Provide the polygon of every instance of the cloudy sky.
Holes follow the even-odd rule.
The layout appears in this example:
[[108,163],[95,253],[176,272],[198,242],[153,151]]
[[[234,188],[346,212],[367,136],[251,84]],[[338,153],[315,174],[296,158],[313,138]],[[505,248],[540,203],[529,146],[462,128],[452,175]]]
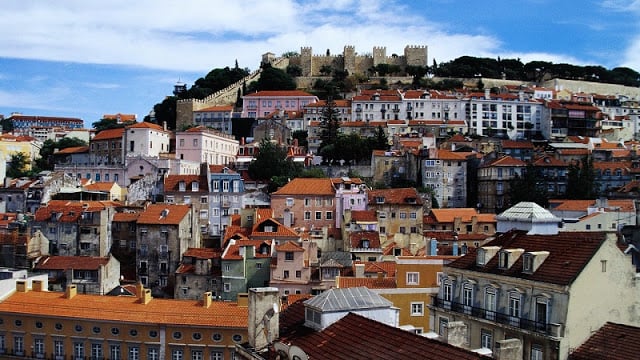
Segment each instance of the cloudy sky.
[[454,0],[313,0],[250,0],[238,1],[216,0],[121,0],[99,1],[73,0],[48,1],[26,0],[0,0],[2,12],[2,30],[0,34],[0,114],[7,116],[14,112],[30,115],[70,116],[84,119],[87,125],[110,113],[136,113],[140,120],[181,81],[189,85],[212,69],[234,66],[236,59],[240,67],[256,70],[262,53],[299,52],[301,46],[312,46],[315,54],[341,53],[345,45],[354,45],[358,53],[371,53],[373,46],[386,46],[388,54],[402,54],[405,45],[427,45],[429,61],[445,62],[463,55],[483,57],[519,58],[524,62],[539,60],[587,65],[602,65],[608,69],[624,65],[640,72],[640,0],[504,0],[482,1]]

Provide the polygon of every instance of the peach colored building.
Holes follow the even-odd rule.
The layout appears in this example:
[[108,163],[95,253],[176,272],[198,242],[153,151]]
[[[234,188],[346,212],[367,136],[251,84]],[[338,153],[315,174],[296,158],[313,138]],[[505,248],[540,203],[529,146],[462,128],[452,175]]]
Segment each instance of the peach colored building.
[[319,99],[315,95],[299,90],[279,90],[275,91],[261,91],[243,96],[243,104],[242,117],[259,118],[264,117],[273,112],[281,109],[287,111],[302,111],[306,105],[317,102]]
[[335,228],[335,189],[330,178],[295,178],[276,192],[272,193],[271,198],[271,205],[275,217],[283,219],[284,225],[296,228],[304,228],[308,230],[325,227],[330,228]]
[[286,243],[276,246],[276,258],[272,260],[270,286],[278,288],[281,295],[298,294],[310,294],[312,289],[311,276],[313,266],[318,266],[317,249],[317,244],[310,241],[304,241],[300,243],[293,241],[287,241]]

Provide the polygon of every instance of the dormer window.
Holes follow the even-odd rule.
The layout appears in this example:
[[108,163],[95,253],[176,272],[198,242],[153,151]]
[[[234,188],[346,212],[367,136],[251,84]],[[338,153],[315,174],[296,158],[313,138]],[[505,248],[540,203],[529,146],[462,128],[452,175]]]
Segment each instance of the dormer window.
[[532,254],[528,253],[523,255],[523,272],[525,273],[529,273],[529,274],[533,272],[533,262],[534,258]]
[[486,265],[485,264],[485,250],[483,249],[478,249],[477,254],[476,264],[480,266]]
[[416,202],[416,198],[410,197],[411,198],[406,198],[406,202],[410,204],[415,204]]
[[191,185],[192,185],[191,187],[193,192],[195,192],[199,191],[199,183],[194,181]]
[[365,249],[370,247],[370,241],[366,239],[363,239],[361,243],[362,248],[366,248]]
[[503,251],[499,253],[499,262],[498,267],[501,269],[505,270],[509,268],[509,253],[505,251]]
[[179,183],[179,191],[184,191],[186,190],[186,186],[185,182],[181,180]]
[[385,200],[385,198],[383,196],[379,196],[375,198],[376,203],[379,204],[384,204]]

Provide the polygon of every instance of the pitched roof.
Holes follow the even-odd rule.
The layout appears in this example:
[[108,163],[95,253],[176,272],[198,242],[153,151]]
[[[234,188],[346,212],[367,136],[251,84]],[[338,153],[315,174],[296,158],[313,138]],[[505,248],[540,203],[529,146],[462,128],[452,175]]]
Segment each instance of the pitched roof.
[[516,158],[510,157],[512,156],[503,156],[489,162],[489,163],[481,165],[482,167],[499,166],[505,166],[514,167],[518,166],[521,167],[525,167],[526,163],[523,161]]
[[114,214],[112,222],[133,222],[138,220],[139,214],[138,212],[128,213],[130,212],[118,212]]
[[198,183],[198,189],[197,193],[204,192],[209,193],[208,183],[206,175],[167,175],[164,180],[164,187],[165,191],[170,192],[180,192],[180,183],[184,181],[185,189],[181,192],[188,193],[192,193],[192,183],[194,182]]
[[[553,199],[549,201],[551,210],[556,211],[578,211],[587,212],[590,207],[595,207],[597,204],[597,200],[569,200]],[[625,212],[635,212],[635,203],[633,199],[609,199],[607,202],[607,206],[604,210],[613,211],[617,210]]]
[[423,200],[418,194],[415,188],[396,188],[392,189],[386,189],[372,190],[368,192],[368,198],[369,204],[375,204],[378,197],[384,197],[384,204],[412,204],[421,205],[423,204]]
[[568,356],[568,360],[591,360],[595,359],[604,360],[631,359],[636,358],[640,352],[640,327],[626,325],[609,322],[607,322],[588,339]]
[[71,269],[78,270],[96,270],[100,268],[100,266],[105,266],[109,261],[108,257],[77,256],[76,256],[44,256],[39,260],[35,266],[35,269],[42,270],[67,270]]
[[164,131],[164,128],[160,125],[144,121],[142,122],[136,123],[132,125],[127,126],[126,128],[129,129],[137,129],[135,128],[142,129],[151,129],[159,131]]
[[501,144],[503,149],[507,148],[510,149],[529,149],[533,150],[534,146],[532,142],[528,141],[503,140],[502,140]]
[[395,278],[391,277],[384,277],[380,278],[376,277],[341,277],[336,278],[336,286],[339,288],[365,287],[369,289],[383,289],[396,288],[397,286]]
[[358,248],[364,248],[362,241],[367,240],[369,241],[368,248],[373,249],[377,249],[381,248],[380,239],[380,235],[378,231],[358,231],[356,232],[352,232],[349,236],[350,244],[352,250]]
[[52,312],[58,317],[98,321],[115,321],[125,323],[135,323],[159,325],[173,325],[240,328],[247,328],[248,316],[248,308],[239,306],[235,303],[227,302],[214,302],[207,308],[203,306],[201,301],[165,299],[152,299],[148,304],[142,304],[137,297],[125,296],[107,296],[78,294],[71,299],[65,298],[64,293],[44,291],[30,291],[26,292],[16,292],[7,299],[0,303],[0,312],[5,313],[24,314],[44,318],[51,316]]
[[424,337],[353,313],[350,313],[321,331],[301,331],[283,339],[286,342],[299,347],[312,359],[359,360],[379,359],[432,360],[454,360],[487,359],[491,358],[442,342]]
[[184,252],[183,257],[192,257],[202,259],[208,259],[219,258],[221,255],[221,249],[205,248],[189,248]]
[[240,254],[240,248],[244,246],[253,246],[255,250],[255,258],[266,258],[271,257],[271,253],[263,254],[259,251],[262,244],[271,247],[271,240],[236,240],[234,244],[229,244],[226,249],[222,256],[222,260],[241,260],[244,258]]
[[190,205],[180,204],[151,204],[142,212],[140,213],[137,224],[160,225],[179,225],[182,220],[187,216],[188,216],[191,209]]
[[332,185],[331,179],[327,178],[295,178],[271,195],[307,195],[311,196],[316,195],[334,195],[335,191]]
[[364,287],[358,287],[354,288],[346,288],[342,289],[332,288],[304,302],[306,306],[326,312],[381,308],[387,308],[393,306],[392,302]]
[[35,215],[35,221],[43,222],[51,220],[52,215],[56,214],[57,216],[56,220],[60,222],[76,222],[81,216],[83,212],[99,212],[109,207],[113,207],[119,205],[119,202],[109,201],[82,201],[60,200],[50,200],[46,206],[43,206],[37,209]]
[[101,131],[92,138],[91,141],[107,140],[112,139],[118,138],[122,138],[123,134],[124,134],[125,128],[112,128],[114,129],[109,129],[103,130]]
[[279,245],[276,246],[276,251],[283,252],[304,252],[304,249],[300,245],[293,241],[288,241],[283,244]]
[[483,266],[476,265],[477,248],[470,248],[466,256],[462,257],[448,265],[453,268],[463,269],[512,277],[533,281],[546,282],[561,285],[568,285],[572,283],[606,240],[606,234],[602,232],[561,232],[555,235],[528,235],[523,231],[512,230],[508,232],[497,235],[495,239],[483,246],[496,246],[506,249],[522,248],[527,252],[548,251],[549,254],[536,271],[531,274],[523,272],[523,261],[521,255],[509,269],[503,270],[498,267],[498,255],[495,256]]
[[378,222],[376,212],[375,210],[352,210],[351,213],[351,221],[356,222]]
[[507,221],[522,220],[530,222],[559,222],[562,220],[556,217],[548,210],[543,208],[534,202],[523,202],[518,203],[496,216],[496,220],[505,220]]
[[83,186],[84,189],[90,191],[97,191],[110,192],[114,186],[115,182],[93,182],[95,183],[88,184]]
[[84,153],[89,151],[89,146],[78,146],[76,147],[70,147],[62,149],[57,152],[56,152],[52,155],[69,154],[80,153]]

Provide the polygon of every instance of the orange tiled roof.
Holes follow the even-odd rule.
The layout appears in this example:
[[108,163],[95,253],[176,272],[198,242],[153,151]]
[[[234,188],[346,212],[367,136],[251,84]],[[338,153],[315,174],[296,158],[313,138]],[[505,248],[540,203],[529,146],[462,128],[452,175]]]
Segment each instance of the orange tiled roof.
[[[169,225],[179,225],[182,220],[189,215],[191,208],[189,205],[177,204],[151,204],[141,213],[138,219],[138,224],[160,225],[164,224]],[[163,216],[162,214],[165,209],[169,211]]]
[[279,245],[276,246],[276,251],[287,252],[304,252],[304,249],[294,241],[288,241],[283,244]]
[[[390,242],[383,250],[383,255],[388,256],[395,256],[394,252],[398,245],[394,242]],[[401,256],[412,256],[411,251],[410,253],[409,249],[404,248],[400,248],[401,252]]]
[[91,184],[85,185],[83,187],[84,189],[90,191],[97,191],[110,192],[114,186],[115,182],[96,182]]
[[192,193],[192,183],[197,181],[198,185],[198,189],[197,193],[204,192],[208,193],[208,183],[206,175],[169,175],[165,177],[164,183],[164,187],[165,191],[170,192],[175,192],[180,191],[180,182],[184,181],[185,187],[184,193]]
[[436,154],[434,158],[437,159],[444,160],[465,161],[466,161],[468,156],[474,154],[470,152],[456,152],[448,150],[440,149],[439,149]]
[[47,205],[37,209],[35,215],[35,221],[44,222],[49,221],[54,213],[59,215],[56,221],[63,222],[77,222],[83,212],[96,212],[101,211],[108,207],[113,207],[121,204],[113,201],[82,201],[56,200],[50,200]]
[[311,196],[316,195],[323,195],[328,196],[336,194],[332,185],[331,179],[327,178],[295,178],[271,195],[307,195]]
[[259,251],[261,245],[265,244],[271,247],[271,240],[236,240],[235,244],[229,245],[223,254],[222,259],[225,260],[242,260],[243,258],[240,254],[240,248],[244,246],[254,246],[255,250],[255,258],[266,258],[271,257],[271,253],[263,254]]
[[608,322],[594,333],[592,332],[590,337],[569,355],[568,360],[574,360],[612,359],[631,359],[636,358],[640,352],[640,327]]
[[138,217],[139,217],[139,213],[135,212],[134,213],[122,212],[119,212],[115,213],[113,218],[113,222],[130,222],[137,221]]
[[207,308],[203,306],[201,301],[185,300],[153,299],[147,304],[141,304],[138,298],[130,296],[107,296],[78,294],[71,299],[65,298],[63,293],[44,291],[29,291],[27,292],[16,292],[7,299],[0,303],[0,312],[45,317],[51,316],[52,311],[59,317],[78,319],[91,319],[95,321],[104,321],[161,325],[173,325],[196,326],[227,328],[247,328],[248,316],[248,308],[239,306],[235,303],[227,302],[214,302]]
[[[568,200],[554,199],[549,201],[552,210],[561,211],[587,211],[589,207],[594,207],[596,204],[596,200]],[[607,210],[614,210],[618,209],[625,212],[631,212],[635,211],[635,204],[633,199],[611,199],[607,201]]]
[[78,270],[96,270],[110,262],[108,257],[78,256],[43,256],[35,266],[35,269],[40,270],[67,270],[71,269]]
[[462,222],[471,222],[474,216],[480,221],[485,220],[481,222],[496,222],[495,218],[495,214],[481,214],[474,208],[442,208],[440,209],[431,209],[431,214],[438,223],[452,223],[456,218],[460,217]]
[[377,218],[376,211],[374,210],[352,210],[351,213],[351,220],[357,222],[377,222]]
[[[375,204],[378,197],[384,197],[384,204],[410,204],[421,205],[423,204],[423,200],[418,194],[415,188],[397,188],[393,189],[383,189],[373,190],[369,191],[368,196],[369,204]],[[406,201],[409,199],[415,200],[415,203]]]
[[337,288],[366,287],[370,289],[383,289],[396,288],[397,286],[395,278],[389,277],[378,278],[376,277],[341,277],[336,280],[337,284],[336,283]]
[[378,231],[358,231],[356,232],[352,232],[349,236],[350,244],[352,249],[359,248],[363,248],[362,243],[363,240],[368,240],[369,244],[368,248],[373,249],[381,248],[380,239],[380,235]]
[[104,130],[101,131],[92,138],[91,141],[109,140],[118,138],[118,139],[122,138],[125,130],[125,128],[116,128],[112,129],[108,129]]
[[138,123],[127,126],[127,130],[128,129],[145,128],[160,131],[164,131],[164,128],[160,125],[144,121]]
[[192,257],[202,259],[209,259],[218,258],[221,256],[221,252],[219,249],[207,248],[188,248],[183,255],[184,256]]
[[62,149],[55,153],[53,154],[56,155],[63,154],[67,154],[84,153],[89,151],[89,146],[79,146],[77,147],[70,147]]
[[503,156],[501,157],[496,159],[492,161],[487,164],[482,165],[482,167],[499,166],[508,166],[513,167],[517,166],[524,167],[526,166],[526,163],[516,158],[514,158],[510,156]]
[[516,149],[533,149],[534,147],[532,142],[528,141],[522,141],[506,140],[502,140],[502,148]]

